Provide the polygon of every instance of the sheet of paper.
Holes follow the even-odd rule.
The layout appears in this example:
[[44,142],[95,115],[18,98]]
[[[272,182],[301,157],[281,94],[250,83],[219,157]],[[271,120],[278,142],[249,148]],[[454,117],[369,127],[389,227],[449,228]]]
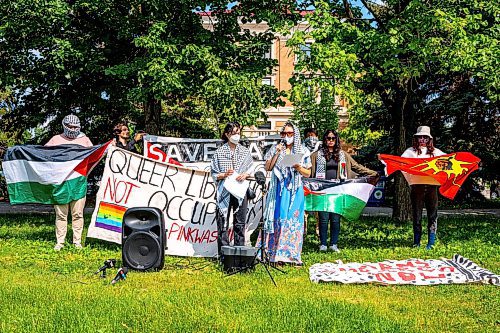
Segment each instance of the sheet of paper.
[[236,197],[240,199],[244,198],[244,197],[249,186],[249,182],[250,181],[246,180],[240,182],[235,179],[240,175],[236,173],[233,173],[232,175],[226,178],[223,185],[226,190]]
[[296,164],[300,164],[302,162],[302,158],[304,154],[291,154],[283,156],[282,165],[286,167],[291,167]]

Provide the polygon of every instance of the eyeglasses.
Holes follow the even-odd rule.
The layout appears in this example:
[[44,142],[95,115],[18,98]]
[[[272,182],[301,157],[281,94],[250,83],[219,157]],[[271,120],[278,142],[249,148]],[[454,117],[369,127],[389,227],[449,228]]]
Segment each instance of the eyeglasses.
[[336,137],[330,137],[330,136],[325,139],[328,141],[335,141],[336,139]]
[[417,139],[421,140],[419,139],[429,140],[431,139],[427,136],[420,135],[422,136],[417,136],[416,135]]
[[294,133],[295,132],[291,131],[289,132],[281,132],[281,136],[284,136],[293,137]]

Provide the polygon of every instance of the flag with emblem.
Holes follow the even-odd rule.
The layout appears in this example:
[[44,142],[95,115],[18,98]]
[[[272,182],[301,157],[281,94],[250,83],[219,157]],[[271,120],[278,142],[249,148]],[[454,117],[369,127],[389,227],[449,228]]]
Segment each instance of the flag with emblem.
[[444,196],[452,200],[466,179],[471,173],[479,168],[480,159],[472,154],[467,152],[457,152],[436,157],[422,158],[408,158],[392,155],[380,154],[379,158],[386,166],[386,173],[389,175],[398,170],[406,172],[411,174],[425,176],[430,176],[441,184],[439,191]]

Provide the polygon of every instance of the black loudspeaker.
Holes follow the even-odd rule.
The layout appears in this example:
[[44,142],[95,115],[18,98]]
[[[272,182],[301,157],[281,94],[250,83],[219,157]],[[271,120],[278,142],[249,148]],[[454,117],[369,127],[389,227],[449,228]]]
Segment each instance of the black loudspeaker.
[[122,256],[123,266],[133,269],[143,271],[151,269],[162,269],[164,265],[164,261],[166,245],[166,234],[164,216],[160,209],[153,207],[134,207],[129,209],[124,213],[122,223]]

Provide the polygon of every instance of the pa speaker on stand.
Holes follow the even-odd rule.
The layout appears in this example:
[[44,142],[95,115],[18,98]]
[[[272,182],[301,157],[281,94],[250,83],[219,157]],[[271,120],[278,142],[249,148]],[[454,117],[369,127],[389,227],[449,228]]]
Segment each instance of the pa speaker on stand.
[[122,255],[123,265],[129,268],[136,270],[144,271],[152,269],[157,270],[162,269],[164,265],[164,261],[166,245],[166,233],[164,217],[160,209],[153,207],[134,207],[127,210],[123,216],[122,225]]

